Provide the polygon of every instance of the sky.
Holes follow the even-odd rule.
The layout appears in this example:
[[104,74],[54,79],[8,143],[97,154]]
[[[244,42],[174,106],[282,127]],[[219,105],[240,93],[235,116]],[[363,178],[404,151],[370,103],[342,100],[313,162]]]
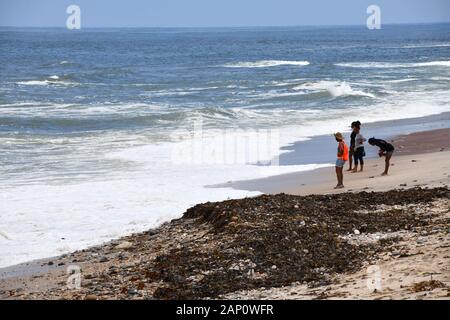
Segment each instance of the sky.
[[308,1],[300,0],[113,0],[0,0],[0,26],[35,27],[65,27],[68,15],[65,11],[69,5],[75,4],[81,8],[81,16],[82,28],[97,27],[223,27],[274,26],[331,25],[364,25],[368,16],[366,10],[368,6],[374,4],[379,6],[381,10],[381,22],[385,24],[450,22],[450,0],[312,0]]

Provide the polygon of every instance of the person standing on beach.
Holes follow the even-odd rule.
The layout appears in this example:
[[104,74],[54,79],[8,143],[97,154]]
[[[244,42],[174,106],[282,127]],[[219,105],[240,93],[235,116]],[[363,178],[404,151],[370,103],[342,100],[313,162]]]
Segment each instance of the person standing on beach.
[[354,173],[358,172],[358,166],[360,163],[360,172],[362,172],[364,167],[364,159],[363,159],[366,154],[365,153],[364,143],[366,140],[362,134],[360,132],[360,125],[356,124],[355,127],[354,131],[356,134],[355,139],[354,154],[353,154],[355,166],[352,172]]
[[335,138],[338,143],[337,155],[336,166],[335,165],[338,184],[336,185],[335,189],[340,189],[344,188],[343,181],[343,169],[346,161],[348,160],[349,156],[349,152],[348,147],[345,142],[342,133],[338,132],[334,134]]
[[373,146],[376,146],[380,148],[379,152],[379,156],[381,157],[385,156],[385,170],[382,174],[382,176],[388,175],[388,173],[390,165],[390,160],[392,156],[395,149],[393,145],[389,143],[384,140],[373,137],[368,140],[369,144]]
[[349,169],[346,171],[352,171],[353,167],[353,155],[355,148],[355,141],[356,135],[355,128],[358,124],[360,127],[361,123],[358,121],[354,121],[351,125],[352,132],[351,133],[350,138],[349,163]]

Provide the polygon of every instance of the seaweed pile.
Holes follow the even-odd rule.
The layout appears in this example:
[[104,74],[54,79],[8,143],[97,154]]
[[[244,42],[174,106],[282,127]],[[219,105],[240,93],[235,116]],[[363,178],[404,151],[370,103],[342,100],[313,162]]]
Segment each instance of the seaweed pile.
[[[218,298],[229,293],[245,290],[282,287],[300,283],[313,287],[331,284],[336,274],[355,272],[372,263],[384,253],[391,250],[394,243],[399,240],[397,231],[419,233],[428,228],[436,228],[435,200],[449,199],[450,190],[446,188],[418,189],[324,195],[296,196],[283,194],[200,204],[188,209],[181,218],[164,224],[160,228],[120,239],[104,245],[76,252],[58,261],[50,261],[54,265],[82,264],[83,270],[82,290],[72,291],[64,287],[67,276],[65,270],[61,275],[57,286],[27,295],[13,292],[9,295],[21,294],[22,298],[115,299],[189,299]],[[394,236],[371,241],[350,241],[356,239],[370,238],[379,233]],[[448,222],[444,221],[442,225],[447,229]]]
[[[405,191],[396,190],[388,192],[328,195],[294,196],[285,194],[273,195],[265,195],[254,198],[202,204],[187,210],[182,219],[194,219],[199,224],[208,224],[212,226],[207,245],[205,237],[172,250],[166,254],[158,256],[152,269],[153,278],[164,283],[154,293],[154,298],[171,299],[192,299],[210,297],[216,297],[229,292],[265,287],[278,287],[288,285],[294,282],[303,282],[320,285],[326,283],[331,274],[355,271],[388,245],[390,241],[381,241],[376,244],[354,245],[342,239],[341,235],[352,233],[392,232],[424,226],[430,222],[431,216],[422,217],[407,208],[420,203],[428,203],[438,198],[449,198],[449,189],[413,189]],[[375,210],[379,205],[392,207],[386,210]]]

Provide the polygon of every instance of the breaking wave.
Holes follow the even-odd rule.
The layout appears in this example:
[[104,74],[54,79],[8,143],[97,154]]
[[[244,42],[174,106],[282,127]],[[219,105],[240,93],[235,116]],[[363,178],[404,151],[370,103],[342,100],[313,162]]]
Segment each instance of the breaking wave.
[[396,47],[389,47],[392,49],[410,49],[425,48],[429,48],[450,47],[450,43],[440,43],[436,44],[424,44],[412,45],[408,45]]
[[292,89],[297,90],[301,90],[309,92],[315,92],[326,91],[334,97],[349,96],[362,96],[366,97],[375,98],[373,94],[359,90],[354,90],[349,84],[345,82],[327,81],[318,81],[320,82],[302,84],[297,86]]
[[306,66],[310,64],[308,61],[294,61],[274,60],[260,60],[262,61],[250,62],[241,62],[228,64],[224,65],[224,67],[233,68],[262,68],[280,66],[288,65],[299,66]]
[[366,62],[344,63],[338,63],[334,66],[353,68],[413,68],[424,67],[441,66],[450,67],[450,61],[432,61],[430,62],[404,63],[400,63],[378,62]]
[[30,86],[52,86],[50,85],[59,86],[73,86],[78,84],[74,82],[65,81],[58,76],[57,75],[53,75],[48,77],[48,79],[40,80],[29,80],[16,82],[17,85]]

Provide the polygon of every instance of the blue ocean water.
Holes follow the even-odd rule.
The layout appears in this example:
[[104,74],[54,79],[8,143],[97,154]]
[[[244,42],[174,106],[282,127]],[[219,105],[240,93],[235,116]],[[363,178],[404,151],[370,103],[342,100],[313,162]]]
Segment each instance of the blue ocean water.
[[0,229],[9,242],[0,243],[0,266],[76,249],[154,225],[180,215],[188,206],[199,202],[254,194],[228,190],[205,191],[204,185],[251,177],[258,173],[247,164],[223,165],[174,164],[170,157],[175,131],[190,130],[200,120],[204,135],[211,139],[229,129],[251,130],[274,129],[279,131],[281,144],[346,129],[350,120],[359,119],[364,122],[425,116],[450,111],[450,24],[428,25],[387,25],[381,30],[369,30],[364,27],[322,27],[191,29],[86,29],[81,30],[0,28],[0,187],[3,196]]

